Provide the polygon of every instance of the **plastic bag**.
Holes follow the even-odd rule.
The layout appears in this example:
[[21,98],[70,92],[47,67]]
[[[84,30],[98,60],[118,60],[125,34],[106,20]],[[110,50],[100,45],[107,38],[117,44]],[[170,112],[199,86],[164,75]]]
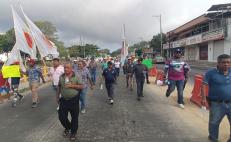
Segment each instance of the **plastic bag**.
[[103,84],[101,82],[100,86],[100,90],[103,90]]
[[161,86],[164,85],[163,81],[159,80],[157,80],[157,86]]

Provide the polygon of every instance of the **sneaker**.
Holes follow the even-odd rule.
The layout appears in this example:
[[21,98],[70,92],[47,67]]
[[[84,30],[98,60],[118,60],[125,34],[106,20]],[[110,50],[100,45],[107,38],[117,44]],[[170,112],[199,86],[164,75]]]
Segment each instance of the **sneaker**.
[[19,101],[21,101],[25,98],[24,97],[23,95],[19,95]]
[[75,134],[71,134],[70,137],[70,141],[76,141],[76,135]]
[[114,102],[111,98],[110,103],[111,104],[115,103]]
[[170,93],[166,92],[165,96],[166,94],[166,97],[168,97],[170,96]]
[[150,81],[147,81],[147,84],[150,84]]
[[81,113],[84,114],[86,113],[85,109],[81,109]]
[[182,110],[183,109],[185,108],[183,104],[179,104],[179,106]]
[[71,132],[67,129],[65,129],[63,133],[64,138],[65,137],[68,137],[69,136],[69,132]]
[[32,108],[36,108],[37,107],[37,103],[35,102],[32,103]]

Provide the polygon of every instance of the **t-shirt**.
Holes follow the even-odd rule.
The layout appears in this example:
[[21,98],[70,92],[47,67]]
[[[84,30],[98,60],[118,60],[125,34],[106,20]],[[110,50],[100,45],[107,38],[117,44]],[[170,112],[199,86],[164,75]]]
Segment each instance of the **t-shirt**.
[[40,78],[42,75],[41,69],[35,66],[27,70],[27,72],[29,83],[39,83],[40,82]]
[[114,63],[115,67],[116,68],[120,68],[120,62],[119,61]]
[[125,66],[125,72],[128,73],[132,73],[134,65],[133,63],[126,63]]
[[109,66],[108,65],[107,62],[103,62],[101,66],[103,71],[105,69]]
[[59,77],[64,73],[64,67],[61,65],[59,65],[56,69],[53,67],[52,66],[50,70],[50,74],[52,77],[53,85],[58,85],[59,81]]
[[170,59],[172,60],[168,60],[165,65],[165,70],[169,71],[168,72],[168,79],[171,80],[183,80],[185,79],[185,75],[190,69],[189,65],[185,62],[180,59]]
[[208,84],[209,88],[209,92],[208,96],[210,100],[217,101],[231,101],[231,68],[229,71],[228,75],[224,75],[223,73],[219,72],[219,70],[215,68],[206,72],[203,83]]
[[86,68],[81,69],[83,70],[78,69],[76,73],[77,76],[81,77],[83,85],[84,85],[84,88],[87,88],[88,84],[88,80],[91,78],[90,73],[88,69],[89,68],[84,67]]
[[141,64],[136,64],[133,69],[133,73],[135,74],[136,79],[144,80],[145,79],[145,75],[144,75],[148,69],[147,68],[145,65]]
[[[65,74],[64,74],[60,76],[59,83],[59,87],[61,87],[61,97],[67,100],[68,100],[78,95],[79,95],[79,90],[70,88],[66,88],[65,85]],[[82,84],[82,80],[80,79],[78,79],[80,78],[76,76],[74,72],[71,77],[70,79],[69,77],[69,82],[72,84]]]
[[92,63],[92,60],[89,64],[89,69],[92,70],[96,70],[97,66],[97,64],[94,60]]
[[106,70],[105,68],[102,74],[104,76],[106,84],[107,83],[114,83],[116,79],[117,74],[116,73],[115,69],[113,69],[109,70],[108,67]]

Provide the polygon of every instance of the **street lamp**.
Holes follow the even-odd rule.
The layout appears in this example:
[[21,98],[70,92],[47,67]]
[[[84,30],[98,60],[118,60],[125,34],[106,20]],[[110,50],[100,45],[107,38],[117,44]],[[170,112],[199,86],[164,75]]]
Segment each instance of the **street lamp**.
[[163,56],[163,47],[162,34],[162,27],[161,14],[159,15],[155,15],[151,17],[155,17],[159,18],[160,22],[160,34],[161,38],[160,36],[161,40],[161,52],[160,50],[161,54],[160,52],[161,56]]

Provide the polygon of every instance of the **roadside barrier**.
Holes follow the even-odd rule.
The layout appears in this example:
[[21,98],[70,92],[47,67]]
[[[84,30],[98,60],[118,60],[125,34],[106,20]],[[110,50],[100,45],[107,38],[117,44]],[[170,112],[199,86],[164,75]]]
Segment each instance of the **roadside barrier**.
[[158,70],[156,76],[156,78],[155,83],[156,85],[158,80],[163,82],[164,80],[164,71],[162,70]]
[[[194,87],[192,91],[192,95],[190,99],[190,101],[201,107],[202,105],[202,98],[201,93],[202,87],[203,83],[202,85],[203,80],[203,76],[199,74],[195,75],[194,83]],[[208,96],[208,85],[205,90],[205,95]],[[209,106],[207,101],[206,99],[205,107],[208,108],[209,108]]]
[[157,74],[157,70],[156,66],[153,66],[149,71],[149,76],[151,76],[155,77]]

